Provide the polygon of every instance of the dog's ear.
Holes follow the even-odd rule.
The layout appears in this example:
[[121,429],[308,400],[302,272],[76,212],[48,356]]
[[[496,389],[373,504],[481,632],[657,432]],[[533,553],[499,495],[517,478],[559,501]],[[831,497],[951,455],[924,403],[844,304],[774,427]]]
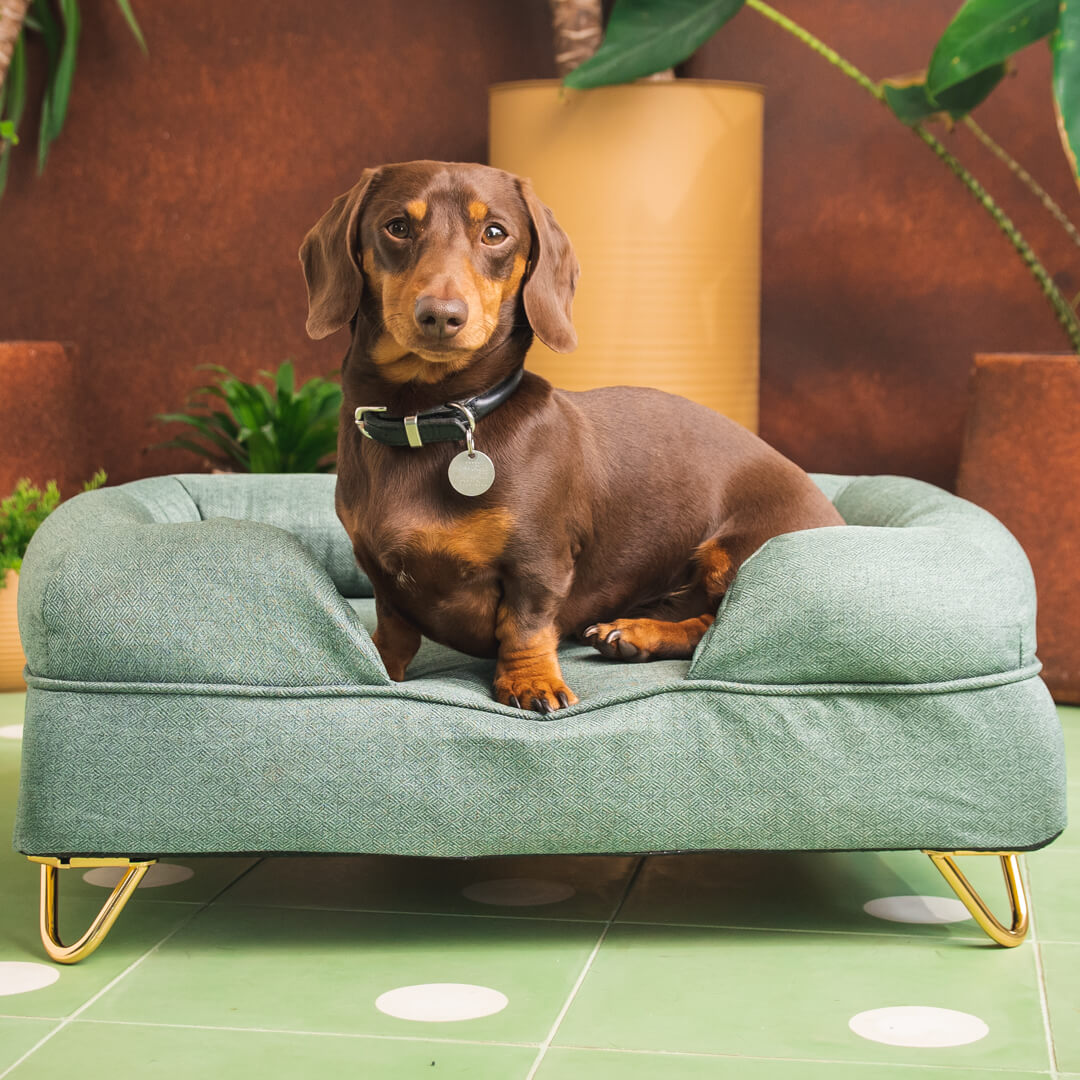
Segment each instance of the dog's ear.
[[532,221],[532,245],[529,268],[523,289],[525,313],[534,332],[544,344],[556,352],[565,353],[573,351],[577,345],[577,337],[571,318],[572,302],[580,268],[568,237],[556,221],[550,209],[537,198],[528,180],[520,180],[520,189]]
[[357,184],[349,191],[335,199],[331,207],[308,233],[301,246],[299,253],[308,293],[308,313],[306,329],[310,337],[320,340],[348,324],[358,309],[363,285],[363,279],[356,249],[359,220],[363,202],[379,169],[366,169]]

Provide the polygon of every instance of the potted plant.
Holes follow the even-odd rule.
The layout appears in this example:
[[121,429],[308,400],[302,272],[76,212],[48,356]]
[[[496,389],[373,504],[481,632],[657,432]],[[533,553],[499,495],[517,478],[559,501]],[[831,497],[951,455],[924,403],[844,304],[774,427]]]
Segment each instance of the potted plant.
[[[763,97],[761,87],[735,83],[666,77],[585,91],[570,89],[573,77],[498,84],[490,89],[490,163],[528,178],[571,237],[583,270],[573,309],[580,346],[571,356],[560,356],[537,342],[530,352],[529,365],[565,389],[622,383],[652,385],[699,400],[753,429],[757,429],[760,230]],[[553,0],[558,68],[568,74],[601,40],[600,0]],[[618,38],[621,24],[613,12],[607,39]],[[687,0],[682,7],[699,8],[698,0]]]
[[1080,504],[1074,494],[1080,485],[1080,327],[1074,304],[1060,293],[1051,276],[1018,229],[972,173],[925,126],[932,121],[961,122],[1031,190],[1078,244],[1080,233],[1032,177],[969,116],[1001,84],[1017,51],[1044,38],[1053,54],[1053,101],[1064,151],[1073,177],[1078,179],[1077,149],[1080,144],[1080,7],[1055,0],[967,0],[945,28],[923,72],[875,82],[794,21],[762,0],[616,0],[605,41],[595,55],[566,77],[568,86],[587,87],[637,77],[681,61],[744,6],[791,34],[872,95],[913,131],[991,216],[1030,271],[1072,347],[1065,356],[980,354],[976,358],[973,391],[957,486],[959,493],[990,509],[1017,535],[1031,560],[1040,591],[1039,634],[1044,677],[1058,700],[1080,702],[1080,564],[1072,555],[1080,528]]
[[[333,471],[337,445],[338,419],[342,401],[340,384],[315,376],[296,389],[293,362],[285,361],[275,373],[260,371],[272,383],[270,387],[243,381],[217,364],[199,366],[219,373],[218,381],[195,389],[184,411],[157,415],[158,421],[183,424],[194,430],[203,442],[179,436],[154,446],[186,449],[200,456],[204,464],[220,471],[263,473]],[[213,398],[224,404],[224,410],[213,407]]]
[[[60,502],[60,491],[55,481],[51,479],[43,490],[32,485],[29,479],[23,478],[18,481],[12,494],[0,501],[0,691],[22,690],[26,687],[21,676],[25,661],[18,630],[17,607],[19,572],[29,541],[39,526]],[[100,469],[82,488],[87,491],[101,487],[107,479],[105,471]]]

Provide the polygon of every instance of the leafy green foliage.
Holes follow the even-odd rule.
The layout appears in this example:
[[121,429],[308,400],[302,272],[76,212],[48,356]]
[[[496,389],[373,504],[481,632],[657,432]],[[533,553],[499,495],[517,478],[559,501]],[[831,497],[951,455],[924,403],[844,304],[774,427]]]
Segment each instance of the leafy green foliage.
[[746,0],[616,0],[608,22],[603,44],[592,57],[566,76],[564,81],[567,86],[580,89],[625,82],[661,71],[685,60],[741,9]]
[[[81,23],[79,0],[33,0],[21,34],[17,40],[3,89],[0,93],[0,198],[5,190],[11,148],[19,142],[17,135],[25,106],[27,74],[24,40],[28,31],[42,36],[46,53],[46,74],[38,136],[38,172],[44,169],[50,146],[61,133],[66,117],[75,72]],[[128,26],[145,53],[146,45],[129,0],[115,0]]]
[[985,100],[1007,73],[1007,65],[1002,62],[977,73],[969,78],[942,91],[937,98],[931,96],[926,83],[925,73],[909,78],[885,79],[881,85],[887,103],[895,115],[906,124],[913,125],[947,115],[954,121],[961,119]]
[[[181,448],[197,453],[222,469],[256,473],[281,472],[327,472],[333,469],[337,443],[338,415],[343,400],[340,385],[316,376],[296,390],[292,361],[286,361],[275,373],[260,371],[270,382],[272,387],[244,382],[223,367],[203,364],[199,368],[215,371],[221,376],[216,383],[199,387],[192,396],[205,398],[201,403],[188,400],[186,412],[158,414],[158,421],[186,424],[205,440],[201,443],[180,436],[156,446]],[[215,409],[209,398],[223,402],[225,410]]]
[[1078,159],[1080,155],[1080,3],[1064,3],[1060,11],[1058,28],[1052,36],[1050,44],[1053,57],[1053,71],[1052,82],[1056,116],[1063,146],[1075,177],[1080,178]]
[[[17,482],[14,492],[0,502],[0,570],[19,570],[29,542],[35,531],[60,502],[60,493],[55,480],[48,481],[44,490],[32,485],[28,478],[22,478]],[[94,490],[105,484],[107,476],[104,470],[99,470],[83,486],[84,491]],[[0,588],[5,584],[0,576]]]
[[1057,25],[1059,0],[966,0],[937,43],[931,58],[927,75],[928,91],[938,101],[942,92],[984,70],[1001,63],[1026,46],[1052,33]]

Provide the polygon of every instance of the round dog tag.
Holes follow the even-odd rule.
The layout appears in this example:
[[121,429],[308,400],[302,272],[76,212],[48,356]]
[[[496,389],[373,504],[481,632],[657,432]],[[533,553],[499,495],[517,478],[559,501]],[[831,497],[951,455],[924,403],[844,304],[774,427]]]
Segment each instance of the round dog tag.
[[467,496],[477,496],[488,490],[494,481],[495,471],[493,463],[489,457],[479,450],[464,450],[452,459],[448,468],[448,480],[455,491]]

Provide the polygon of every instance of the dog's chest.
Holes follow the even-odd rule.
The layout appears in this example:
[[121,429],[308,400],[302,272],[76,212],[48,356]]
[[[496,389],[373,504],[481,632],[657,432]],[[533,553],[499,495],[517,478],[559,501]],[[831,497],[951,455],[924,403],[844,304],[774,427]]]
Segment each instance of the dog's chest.
[[436,590],[440,592],[451,590],[464,582],[491,575],[495,570],[509,542],[513,523],[511,513],[504,508],[482,508],[448,519],[404,519],[394,516],[377,520],[367,519],[371,554],[381,569],[403,592]]

